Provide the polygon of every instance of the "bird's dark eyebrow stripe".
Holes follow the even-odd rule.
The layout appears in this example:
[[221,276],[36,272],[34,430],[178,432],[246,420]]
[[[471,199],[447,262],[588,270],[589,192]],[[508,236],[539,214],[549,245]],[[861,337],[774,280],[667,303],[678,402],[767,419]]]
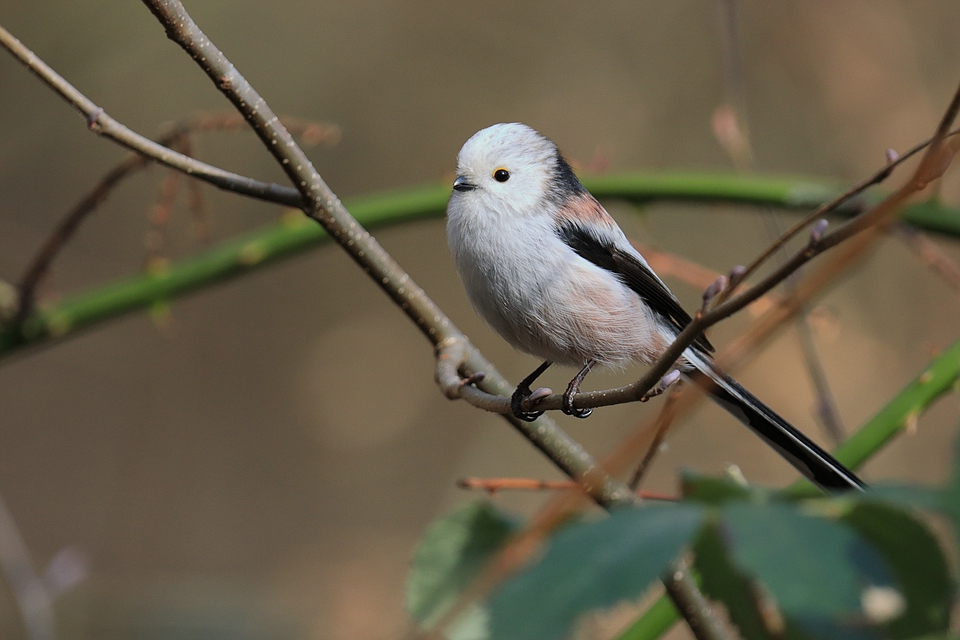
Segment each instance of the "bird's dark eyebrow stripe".
[[[602,240],[576,223],[566,221],[558,224],[557,233],[561,240],[575,251],[579,256],[619,277],[621,281],[635,292],[656,312],[669,322],[679,333],[691,322],[691,318],[672,294],[647,267],[633,256],[619,249],[611,242]],[[714,348],[702,333],[693,344],[708,352],[713,352]]]

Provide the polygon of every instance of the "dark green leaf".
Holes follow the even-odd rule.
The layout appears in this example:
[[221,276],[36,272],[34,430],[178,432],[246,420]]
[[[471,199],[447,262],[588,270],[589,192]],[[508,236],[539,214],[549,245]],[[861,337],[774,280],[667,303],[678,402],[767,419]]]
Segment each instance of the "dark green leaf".
[[608,518],[573,525],[556,535],[543,559],[536,565],[509,582],[495,594],[490,606],[492,636],[498,640],[518,639],[547,640],[565,637],[578,617],[588,610],[611,606],[625,599],[636,599],[662,573],[685,545],[692,540],[706,512],[700,505],[685,504],[651,505],[614,511]]
[[407,609],[415,619],[428,626],[444,614],[462,592],[478,575],[491,555],[500,548],[517,528],[517,523],[485,501],[468,503],[431,524],[414,553],[411,571],[408,578],[406,600]]
[[759,610],[757,593],[749,578],[743,575],[737,567],[730,562],[725,545],[721,540],[717,526],[712,524],[703,528],[694,548],[695,560],[694,566],[700,577],[700,586],[705,595],[722,603],[726,608],[732,622],[745,640],[770,640],[773,636],[768,629]]
[[943,502],[941,508],[944,514],[950,518],[954,529],[954,533],[958,541],[960,541],[960,437],[957,437],[954,445],[955,451],[951,476],[944,488],[943,495]]
[[893,582],[889,569],[881,556],[861,539],[848,526],[828,519],[806,515],[790,505],[781,504],[757,505],[738,503],[726,506],[722,513],[721,532],[725,543],[737,565],[758,578],[765,584],[784,616],[808,621],[834,616],[861,616],[861,592],[870,585],[889,585]]
[[867,501],[886,504],[893,507],[919,509],[929,511],[941,511],[943,502],[943,491],[939,488],[932,488],[913,485],[890,484],[874,485],[864,496]]
[[935,537],[920,522],[904,511],[882,504],[860,503],[842,521],[853,527],[884,556],[898,582],[905,606],[904,612],[885,626],[885,636],[896,639],[946,631],[948,627],[953,590],[948,566]]
[[867,499],[897,507],[904,507],[920,509],[937,513],[949,519],[952,526],[956,542],[960,544],[960,437],[955,444],[955,454],[951,475],[946,484],[938,488],[930,488],[911,485],[900,485],[894,484],[877,486],[867,493]]

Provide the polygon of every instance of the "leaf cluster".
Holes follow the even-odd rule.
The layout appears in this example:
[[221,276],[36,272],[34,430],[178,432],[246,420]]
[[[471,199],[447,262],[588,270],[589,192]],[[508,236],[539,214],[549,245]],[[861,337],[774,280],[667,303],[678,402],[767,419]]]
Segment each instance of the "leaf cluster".
[[[960,531],[960,446],[951,479],[939,488],[889,484],[862,493],[810,498],[740,484],[730,479],[688,475],[682,478],[683,499],[672,503],[648,503],[615,510],[607,517],[570,523],[551,537],[541,558],[504,582],[449,629],[446,637],[544,640],[570,637],[584,613],[639,599],[678,557],[688,557],[703,593],[723,606],[740,636],[749,640],[830,638],[897,639],[946,634],[950,611],[955,602],[955,580],[944,548],[959,548],[957,535],[945,540],[931,530],[932,516],[946,519],[955,534]],[[415,554],[408,590],[409,611],[428,628],[443,617],[518,529],[517,521],[484,502],[473,502],[434,523]],[[631,628],[621,638],[649,637]]]

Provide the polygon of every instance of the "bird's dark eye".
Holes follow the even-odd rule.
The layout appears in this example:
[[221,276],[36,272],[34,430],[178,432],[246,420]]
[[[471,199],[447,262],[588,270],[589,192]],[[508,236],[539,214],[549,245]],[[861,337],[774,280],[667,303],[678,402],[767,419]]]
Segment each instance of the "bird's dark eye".
[[506,169],[500,168],[495,171],[493,175],[495,180],[502,183],[507,181],[510,177],[510,173]]

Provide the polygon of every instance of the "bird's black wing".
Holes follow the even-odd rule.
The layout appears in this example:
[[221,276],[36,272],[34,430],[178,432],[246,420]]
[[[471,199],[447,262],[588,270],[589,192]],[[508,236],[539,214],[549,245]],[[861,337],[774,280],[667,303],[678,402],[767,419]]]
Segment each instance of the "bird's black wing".
[[[617,247],[611,239],[603,239],[578,224],[571,222],[563,222],[557,228],[558,236],[581,257],[598,266],[615,274],[629,287],[634,291],[656,312],[680,332],[691,322],[691,317],[682,307],[677,299],[652,271],[649,267],[632,254]],[[713,352],[714,348],[703,334],[699,334],[694,344],[707,352]]]

